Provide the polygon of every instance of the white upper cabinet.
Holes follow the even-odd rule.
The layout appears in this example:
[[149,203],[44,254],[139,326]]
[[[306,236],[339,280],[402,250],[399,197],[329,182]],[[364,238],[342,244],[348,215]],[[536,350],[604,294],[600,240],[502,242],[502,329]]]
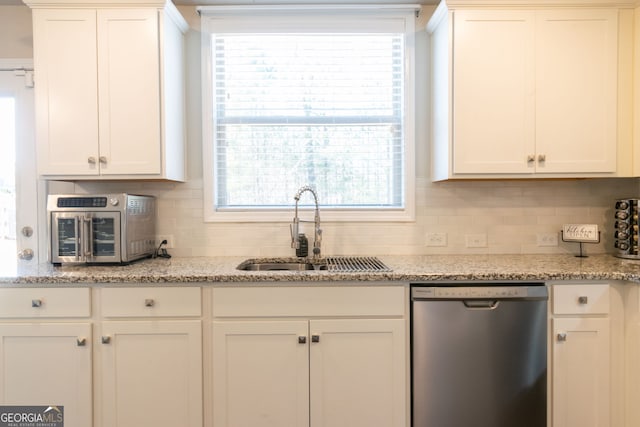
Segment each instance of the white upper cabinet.
[[528,11],[475,11],[455,11],[453,63],[455,68],[453,75],[453,134],[454,138],[453,165],[455,174],[474,173],[529,173],[529,166],[526,161],[526,153],[535,153],[534,92],[534,16]]
[[506,178],[616,176],[618,156],[618,9],[585,9],[581,8],[540,10],[512,9],[447,9],[443,2],[436,11],[428,26],[432,39],[432,93],[433,99],[432,142],[433,180],[469,178]]
[[537,173],[580,172],[616,172],[616,131],[618,17],[618,10],[552,10],[536,12],[536,154],[547,158],[536,163]]
[[39,174],[47,178],[92,179],[161,179],[181,181],[185,180],[184,131],[184,46],[183,34],[188,27],[171,2],[164,7],[84,8],[74,3],[73,8],[56,9],[28,2],[33,7],[34,39],[34,60],[36,80],[36,120]]

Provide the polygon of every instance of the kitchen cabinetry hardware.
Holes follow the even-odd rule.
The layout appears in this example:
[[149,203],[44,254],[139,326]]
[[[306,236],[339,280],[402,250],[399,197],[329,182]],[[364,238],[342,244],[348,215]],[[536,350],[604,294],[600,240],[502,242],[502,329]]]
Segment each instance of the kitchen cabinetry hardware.
[[315,343],[319,343],[320,341],[320,335],[316,334],[313,334],[312,337],[312,342]]
[[81,347],[86,346],[86,341],[87,341],[85,337],[79,337],[81,338],[77,338],[77,346]]
[[33,259],[34,255],[34,251],[31,249],[25,249],[18,252],[18,258],[22,260],[28,260],[26,261]]
[[90,156],[89,158],[88,156],[87,162],[90,164],[95,165],[96,163],[96,158],[92,156]]
[[102,164],[106,164],[107,163],[107,159],[106,156],[100,156],[99,158],[99,162]]
[[582,305],[584,305],[588,303],[588,297],[586,296],[580,296],[578,299],[578,303]]
[[101,339],[102,344],[110,344],[111,340],[111,336],[102,336]]
[[306,344],[307,338],[306,336],[299,336],[298,339],[298,343],[301,344]]
[[145,299],[144,303],[145,307],[154,307],[155,303],[154,299]]
[[42,305],[43,301],[40,299],[32,299],[31,303],[31,307],[36,308],[40,308]]
[[558,333],[557,336],[557,341],[559,342],[563,342],[567,340],[567,334],[565,333]]
[[545,162],[546,160],[546,155],[544,154],[539,154],[538,157],[538,162]]
[[29,226],[24,226],[21,230],[22,235],[25,237],[31,237],[33,234],[33,228]]
[[535,160],[535,155],[528,155],[527,158],[527,163],[533,163]]

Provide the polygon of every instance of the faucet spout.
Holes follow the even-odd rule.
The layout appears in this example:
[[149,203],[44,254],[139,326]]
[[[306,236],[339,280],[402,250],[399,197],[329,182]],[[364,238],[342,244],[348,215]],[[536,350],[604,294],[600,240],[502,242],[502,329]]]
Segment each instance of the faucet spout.
[[295,209],[293,221],[290,227],[292,241],[291,242],[291,247],[297,249],[300,247],[299,237],[298,236],[300,220],[298,214],[298,206],[300,198],[304,192],[310,192],[313,196],[315,205],[314,224],[314,231],[313,254],[313,258],[319,258],[321,254],[321,245],[322,231],[320,227],[320,216],[318,199],[317,194],[314,188],[310,186],[302,186],[294,196],[295,204]]

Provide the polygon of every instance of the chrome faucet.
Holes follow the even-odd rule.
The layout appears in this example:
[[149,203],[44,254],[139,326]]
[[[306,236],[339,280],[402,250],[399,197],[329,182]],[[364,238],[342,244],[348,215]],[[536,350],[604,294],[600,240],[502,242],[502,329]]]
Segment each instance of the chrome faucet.
[[[320,227],[320,218],[318,200],[317,194],[313,188],[309,186],[303,186],[298,191],[294,197],[295,201],[295,214],[292,225],[290,226],[291,236],[291,247],[295,249],[300,249],[299,232],[299,223],[301,222],[298,216],[298,204],[302,194],[307,191],[313,195],[315,204],[314,229],[313,256],[314,259],[320,258],[321,252],[321,245],[322,231]],[[310,221],[301,221],[303,222],[312,222]]]

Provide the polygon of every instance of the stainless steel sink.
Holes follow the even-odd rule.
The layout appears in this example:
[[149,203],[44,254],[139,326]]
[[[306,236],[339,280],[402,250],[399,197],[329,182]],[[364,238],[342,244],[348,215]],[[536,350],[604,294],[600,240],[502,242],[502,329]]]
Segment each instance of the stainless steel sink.
[[319,270],[327,270],[327,264],[315,264],[305,261],[282,261],[284,262],[274,261],[246,260],[237,267],[238,270],[251,271],[296,271]]
[[387,272],[391,271],[387,266],[375,257],[366,257],[340,256],[338,257],[328,257],[317,260],[302,258],[279,258],[249,259],[242,262],[237,268],[238,270],[249,271],[320,271],[343,272],[349,273],[356,272]]

